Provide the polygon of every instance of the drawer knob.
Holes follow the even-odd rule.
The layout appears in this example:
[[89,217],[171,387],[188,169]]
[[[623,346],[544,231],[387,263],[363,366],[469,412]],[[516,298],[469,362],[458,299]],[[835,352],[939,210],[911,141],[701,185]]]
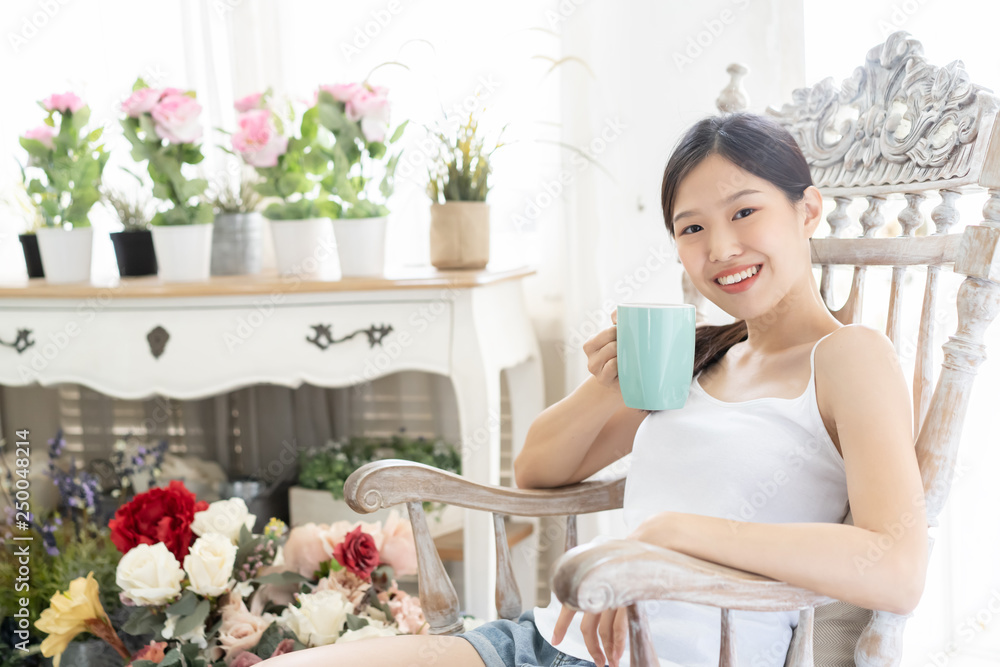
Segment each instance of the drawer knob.
[[382,346],[382,341],[394,328],[390,325],[383,324],[378,326],[372,324],[369,328],[359,329],[339,339],[334,338],[332,331],[332,325],[328,324],[310,325],[313,330],[313,336],[305,339],[315,345],[321,350],[325,350],[335,344],[351,339],[357,335],[363,333],[367,335],[369,347],[373,348],[376,344]]
[[166,345],[170,337],[169,333],[161,326],[157,326],[147,334],[147,339],[150,349],[152,355],[157,359],[163,354]]
[[20,354],[24,352],[28,347],[34,346],[35,341],[30,338],[33,330],[29,329],[18,329],[16,338],[13,342],[8,343],[0,339],[0,345],[10,347],[16,350]]

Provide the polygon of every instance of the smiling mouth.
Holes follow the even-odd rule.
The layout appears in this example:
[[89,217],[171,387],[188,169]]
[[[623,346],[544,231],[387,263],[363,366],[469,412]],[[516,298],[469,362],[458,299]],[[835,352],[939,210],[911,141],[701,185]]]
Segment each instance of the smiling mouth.
[[751,279],[758,275],[762,268],[762,264],[758,264],[747,271],[752,271],[752,273],[743,278],[739,278],[743,273],[723,277],[714,281],[721,286],[726,287],[736,285],[738,285]]

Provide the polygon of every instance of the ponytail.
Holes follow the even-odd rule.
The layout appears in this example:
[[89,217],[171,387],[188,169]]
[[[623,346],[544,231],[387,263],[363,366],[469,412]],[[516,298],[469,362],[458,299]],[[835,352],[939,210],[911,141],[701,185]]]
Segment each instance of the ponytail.
[[732,346],[747,339],[748,333],[746,322],[742,319],[726,325],[703,325],[695,329],[695,347],[693,377],[722,358]]

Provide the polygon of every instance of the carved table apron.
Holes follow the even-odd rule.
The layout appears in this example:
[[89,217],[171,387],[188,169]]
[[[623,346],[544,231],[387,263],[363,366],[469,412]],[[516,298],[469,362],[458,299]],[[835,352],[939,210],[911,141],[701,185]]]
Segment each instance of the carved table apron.
[[[155,278],[131,278],[107,285],[48,285],[43,278],[0,287],[0,385],[79,383],[110,396],[131,399],[160,395],[182,399],[202,398],[262,382],[294,387],[307,383],[323,387],[344,387],[403,370],[420,370],[450,377],[457,399],[464,477],[483,483],[500,483],[500,371],[507,371],[514,456],[518,452],[531,421],[543,408],[543,383],[538,344],[524,306],[521,280],[535,271],[525,268],[503,271],[441,271],[418,269],[387,278],[356,278],[322,283],[272,275],[214,277],[204,283],[163,283]],[[466,611],[482,618],[495,618],[494,597],[496,570],[491,517],[483,512],[466,512],[464,538],[464,586]]]

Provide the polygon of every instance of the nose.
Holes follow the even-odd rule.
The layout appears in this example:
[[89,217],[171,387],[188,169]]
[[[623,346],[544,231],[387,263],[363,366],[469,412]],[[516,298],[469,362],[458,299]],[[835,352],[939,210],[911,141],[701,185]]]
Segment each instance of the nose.
[[713,262],[725,262],[732,258],[742,253],[742,247],[736,234],[730,229],[728,225],[714,225],[710,233],[710,252],[709,259]]

